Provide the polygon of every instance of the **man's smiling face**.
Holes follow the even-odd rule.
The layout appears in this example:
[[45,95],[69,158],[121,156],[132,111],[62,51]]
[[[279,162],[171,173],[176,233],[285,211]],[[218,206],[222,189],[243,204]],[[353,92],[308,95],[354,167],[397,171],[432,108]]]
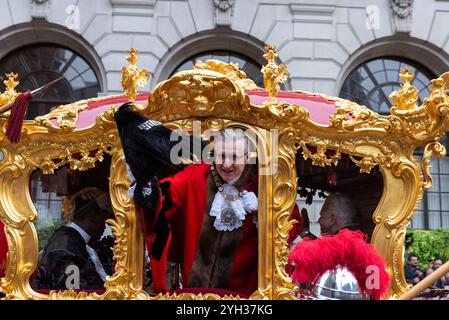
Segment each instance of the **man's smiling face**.
[[216,169],[218,173],[222,178],[226,182],[231,183],[229,182],[235,183],[243,172],[248,161],[248,155],[245,149],[245,139],[219,139],[216,143],[214,148]]

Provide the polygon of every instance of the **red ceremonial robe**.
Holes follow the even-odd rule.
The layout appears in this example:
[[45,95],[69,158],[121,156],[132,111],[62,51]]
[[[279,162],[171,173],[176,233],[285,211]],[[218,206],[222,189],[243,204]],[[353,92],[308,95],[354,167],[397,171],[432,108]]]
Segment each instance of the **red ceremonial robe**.
[[[180,245],[179,255],[181,259],[183,283],[185,289],[187,285],[190,271],[197,251],[203,219],[206,213],[207,177],[210,171],[210,165],[202,163],[188,166],[182,171],[171,177],[162,180],[160,184],[169,183],[168,194],[162,196],[162,200],[156,213],[142,212],[147,243],[147,248],[151,248],[155,240],[155,234],[156,222],[160,214],[165,214],[169,223],[175,215],[181,215],[181,222],[178,226],[170,225],[170,234],[166,243],[162,256],[159,260],[152,258],[151,263],[154,287],[154,291],[167,291],[166,284],[166,266],[168,253],[172,239],[176,238]],[[220,288],[249,296],[257,289],[258,267],[258,254],[257,227],[248,214],[243,225],[243,236],[234,253],[233,266],[230,283],[227,288]],[[161,210],[169,196],[172,206],[167,210]],[[216,231],[220,233],[229,231]]]

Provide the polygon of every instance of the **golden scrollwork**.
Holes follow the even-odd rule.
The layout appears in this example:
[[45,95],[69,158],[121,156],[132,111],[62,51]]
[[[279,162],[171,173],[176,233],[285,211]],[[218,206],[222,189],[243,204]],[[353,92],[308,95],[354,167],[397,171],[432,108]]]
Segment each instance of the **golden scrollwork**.
[[331,127],[333,127],[339,131],[348,132],[352,132],[355,128],[359,129],[366,128],[373,128],[373,127],[386,129],[390,127],[391,125],[388,118],[382,116],[364,106],[361,106],[348,100],[338,98],[334,100],[338,110],[331,116]]
[[[296,179],[295,155],[299,146],[297,142],[296,137],[298,132],[294,129],[289,127],[280,132],[279,137],[279,148],[276,154],[278,166],[278,171],[273,180],[273,221],[274,227],[273,232],[275,257],[275,262],[273,267],[275,275],[272,284],[273,288],[269,296],[272,299],[292,299],[291,291],[293,290],[294,286],[286,272],[286,266],[290,249],[287,242],[290,229],[293,227],[293,222],[290,218],[290,214],[296,201],[296,195],[297,183]],[[294,170],[290,169],[293,164]]]
[[303,158],[306,160],[310,158],[312,161],[312,165],[323,167],[333,165],[337,165],[341,157],[341,154],[339,150],[333,155],[329,157],[326,155],[327,147],[324,145],[317,145],[317,148],[316,153],[312,153],[303,142],[298,143],[302,147]]
[[430,159],[433,157],[438,157],[440,158],[446,156],[446,149],[441,143],[437,142],[432,142],[427,144],[424,150],[422,161],[423,179],[422,184],[424,189],[427,190],[431,188],[432,184],[432,177],[430,173]]
[[170,79],[157,85],[149,99],[148,104],[148,113],[151,113],[153,117],[160,118],[163,122],[190,117],[200,117],[202,118],[211,117],[215,114],[229,115],[230,118],[236,118],[240,113],[238,109],[242,107],[249,108],[249,100],[243,89],[224,75],[214,71],[200,69],[179,72]]
[[143,277],[142,271],[134,267],[144,265],[142,252],[144,252],[143,237],[139,220],[135,212],[134,205],[128,194],[130,183],[127,175],[127,171],[123,158],[123,150],[118,150],[113,156],[112,160],[109,186],[112,206],[115,213],[115,219],[106,221],[111,227],[114,235],[115,243],[113,250],[115,265],[115,273],[107,279],[105,286],[107,290],[103,298],[106,299],[145,299],[150,296],[142,289]]
[[[79,101],[74,103],[58,107],[53,110],[45,115],[36,117],[35,122],[39,125],[49,128],[51,131],[56,132],[60,131],[65,132],[70,132],[75,130],[79,112],[85,110],[88,106],[86,101]],[[56,119],[57,126],[51,122],[52,119]]]
[[129,100],[130,101],[134,102],[137,96],[137,88],[141,87],[146,85],[150,77],[147,70],[144,68],[139,69],[136,64],[138,59],[136,55],[138,52],[136,49],[132,48],[127,52],[131,55],[127,59],[129,66],[122,68],[122,72],[121,85],[124,91],[125,95],[127,95]]
[[243,88],[221,73],[205,69],[180,71],[169,80],[162,82],[156,86],[148,101],[148,110],[143,111],[162,121],[192,117],[205,118],[213,118],[215,114],[219,114],[228,119],[234,119],[248,123],[248,113],[257,118],[250,121],[260,123],[263,128],[274,128],[279,123],[285,122],[287,119],[293,122],[308,118],[308,110],[293,104],[283,103],[265,104],[261,106],[251,105],[248,97]]
[[261,288],[259,286],[259,289],[253,293],[250,297],[251,300],[269,300],[269,298],[271,295],[271,286],[267,286],[269,287]]
[[[151,118],[162,122],[169,127],[192,131],[194,119],[202,122],[201,130],[218,129],[233,125],[238,125],[251,130],[264,142],[258,151],[260,169],[277,168],[269,174],[259,176],[259,269],[258,288],[249,298],[254,299],[292,299],[294,287],[285,269],[290,249],[287,244],[289,232],[293,225],[290,215],[295,203],[297,187],[296,153],[311,159],[315,166],[336,166],[343,154],[347,154],[363,173],[377,166],[383,177],[384,191],[373,216],[376,225],[370,239],[385,259],[388,270],[393,277],[390,296],[400,296],[407,288],[403,272],[403,247],[406,229],[421,198],[423,191],[431,186],[429,163],[431,157],[445,155],[445,150],[438,141],[449,129],[448,117],[449,99],[447,92],[449,72],[432,81],[429,97],[423,100],[422,106],[412,108],[413,96],[406,98],[414,89],[398,90],[390,116],[383,116],[347,100],[334,97],[324,97],[335,104],[336,111],[331,117],[329,125],[316,123],[310,117],[309,111],[299,105],[275,101],[279,83],[287,74],[279,67],[268,71],[270,63],[275,63],[274,48],[268,48],[265,85],[271,99],[262,105],[250,104],[244,77],[235,66],[214,62],[198,63],[194,70],[182,71],[157,85],[148,99],[148,105],[140,111]],[[115,105],[98,116],[94,124],[88,128],[76,128],[76,118],[90,100],[56,108],[51,114],[25,122],[21,141],[14,145],[3,142],[7,119],[0,119],[0,149],[4,157],[0,163],[0,218],[5,225],[9,249],[6,276],[0,280],[0,291],[6,294],[6,299],[216,299],[221,298],[213,294],[197,295],[189,294],[151,296],[143,290],[143,237],[140,221],[134,211],[134,205],[128,194],[129,183],[114,119]],[[30,287],[29,280],[37,265],[38,255],[37,235],[33,222],[38,214],[31,201],[28,188],[31,171],[38,169],[48,174],[67,163],[75,170],[84,170],[95,166],[105,154],[112,156],[109,180],[110,197],[116,218],[109,221],[115,237],[114,253],[115,271],[105,282],[106,292],[101,295],[69,291],[52,292],[48,295],[37,293]],[[136,78],[125,80],[131,98],[137,94]],[[422,163],[412,155],[417,146],[425,147]],[[225,299],[238,299],[230,296]]]
[[356,159],[355,157],[351,156],[350,155],[350,159],[360,168],[360,173],[370,173],[371,171],[379,162],[378,160],[371,156],[364,156],[360,159]]
[[265,88],[268,93],[270,97],[270,103],[275,103],[277,95],[280,90],[280,83],[283,83],[287,81],[289,76],[289,72],[284,64],[277,65],[276,60],[278,56],[276,51],[276,47],[271,45],[267,45],[264,49],[268,52],[262,56],[267,60],[267,64],[262,67],[261,71],[263,75],[263,80]]
[[152,300],[240,300],[240,297],[231,295],[220,296],[216,294],[203,294],[184,293],[180,294],[160,294],[152,298]]
[[49,294],[49,299],[52,300],[94,300],[98,299],[99,295],[94,293],[90,294],[86,292],[76,292],[75,290],[71,289],[70,290],[58,291],[51,291]]
[[240,86],[245,90],[253,90],[258,88],[254,81],[247,77],[246,73],[240,70],[238,64],[234,63],[226,63],[222,61],[214,59],[211,59],[204,62],[198,60],[195,64],[193,68],[195,70],[209,70],[217,72],[222,74],[226,76]]
[[411,85],[411,81],[414,79],[414,74],[410,67],[401,68],[399,77],[404,81],[399,91],[395,91],[388,96],[392,102],[393,106],[400,110],[411,110],[417,108],[416,102],[418,101],[419,96],[417,88]]

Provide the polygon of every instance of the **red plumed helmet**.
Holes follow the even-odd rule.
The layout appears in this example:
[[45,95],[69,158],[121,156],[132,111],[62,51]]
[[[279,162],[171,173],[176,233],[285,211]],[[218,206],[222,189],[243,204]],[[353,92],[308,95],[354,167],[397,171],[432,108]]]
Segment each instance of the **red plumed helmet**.
[[387,294],[390,282],[390,276],[387,272],[382,258],[373,245],[365,242],[365,235],[360,231],[352,231],[348,229],[343,229],[336,235],[326,235],[313,240],[306,238],[295,246],[290,254],[288,264],[294,266],[292,277],[294,283],[302,285],[309,285],[314,283],[324,274],[328,271],[334,271],[340,267],[345,268],[355,276],[361,293],[367,294],[373,299],[379,299]]

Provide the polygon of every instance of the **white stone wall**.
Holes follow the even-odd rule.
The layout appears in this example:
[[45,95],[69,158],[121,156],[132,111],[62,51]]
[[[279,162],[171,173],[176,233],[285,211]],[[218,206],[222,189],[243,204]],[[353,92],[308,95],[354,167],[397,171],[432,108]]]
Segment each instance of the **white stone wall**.
[[[28,43],[54,42],[85,54],[84,58],[96,66],[104,94],[116,94],[122,92],[120,85],[121,68],[126,62],[124,58],[128,49],[132,47],[139,49],[139,65],[147,68],[154,77],[143,91],[148,90],[168,75],[181,60],[193,54],[210,49],[231,49],[249,55],[258,62],[263,62],[262,56],[263,44],[274,44],[278,46],[280,58],[287,66],[292,76],[288,88],[338,95],[342,83],[353,67],[367,59],[385,55],[398,55],[419,61],[436,74],[449,70],[449,0],[414,0],[411,15],[401,20],[394,14],[389,0],[234,0],[231,9],[222,11],[214,6],[214,0],[49,0],[42,4],[29,0],[0,0],[0,59],[15,49]],[[321,203],[317,202],[309,209],[312,231],[319,233],[318,219]]]
[[[30,0],[0,0],[0,39],[4,45],[0,46],[0,58],[8,53],[7,46],[15,41],[10,34],[6,40],[2,31],[13,26],[18,30],[29,27],[33,18],[42,19],[61,27],[69,26],[72,32],[92,48],[102,63],[104,92],[109,94],[121,92],[119,81],[121,68],[127,49],[134,46],[140,50],[140,65],[146,67],[153,74],[157,68],[174,66],[162,66],[158,64],[171,62],[164,60],[164,56],[172,54],[173,47],[188,38],[195,42],[195,35],[215,29],[218,24],[227,25],[249,43],[253,40],[278,45],[281,60],[286,63],[291,74],[291,88],[337,95],[342,81],[359,54],[372,43],[385,41],[390,47],[384,54],[391,54],[400,49],[400,43],[405,42],[413,43],[435,55],[435,59],[427,61],[423,51],[417,50],[415,59],[419,60],[436,73],[449,69],[449,1],[439,0],[414,0],[412,16],[400,22],[410,32],[401,37],[396,31],[402,28],[395,22],[389,0],[246,0],[235,0],[231,13],[223,17],[217,15],[224,13],[215,8],[212,0],[49,0],[43,4],[37,4]],[[367,26],[367,8],[373,12],[372,29]],[[150,86],[161,80],[157,74]],[[68,40],[64,45],[72,46]],[[201,48],[208,48],[203,42]]]

